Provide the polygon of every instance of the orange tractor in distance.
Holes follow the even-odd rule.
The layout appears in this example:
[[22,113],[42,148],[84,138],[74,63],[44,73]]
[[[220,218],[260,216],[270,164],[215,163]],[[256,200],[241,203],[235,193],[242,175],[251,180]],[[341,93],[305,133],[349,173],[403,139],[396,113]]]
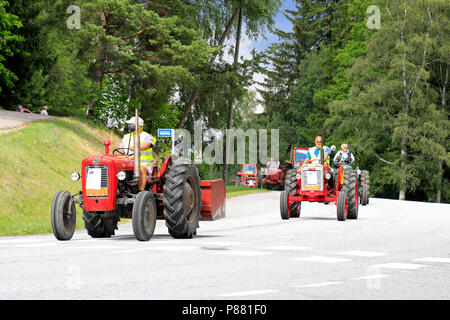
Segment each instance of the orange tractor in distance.
[[[133,232],[137,240],[148,241],[153,235],[157,219],[164,219],[170,235],[175,238],[190,238],[196,235],[200,220],[215,220],[225,217],[225,185],[223,180],[201,181],[199,176],[198,169],[188,159],[178,158],[174,155],[165,158],[161,167],[154,162],[152,175],[147,179],[145,190],[138,191],[139,161],[140,156],[139,151],[134,157],[115,153],[121,148],[109,153],[110,140],[105,140],[105,154],[93,155],[84,159],[81,166],[81,175],[76,172],[72,173],[71,180],[78,181],[81,177],[82,189],[79,193],[71,195],[68,191],[60,191],[55,194],[51,209],[51,218],[53,233],[58,240],[70,240],[74,233],[76,222],[76,211],[75,204],[79,205],[83,212],[84,226],[90,236],[94,238],[109,237],[115,233],[120,218],[131,218]],[[136,145],[141,145],[136,137]]]
[[237,172],[235,179],[231,181],[235,183],[235,186],[244,186],[248,187],[257,188],[261,183],[261,174],[258,170],[256,163],[244,163],[242,166],[242,171]]

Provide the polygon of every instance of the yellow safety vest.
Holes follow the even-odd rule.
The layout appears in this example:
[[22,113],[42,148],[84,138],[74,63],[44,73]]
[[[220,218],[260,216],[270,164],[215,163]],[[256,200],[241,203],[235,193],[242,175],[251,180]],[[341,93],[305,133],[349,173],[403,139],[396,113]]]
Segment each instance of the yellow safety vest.
[[[140,152],[140,161],[141,165],[144,164],[152,165],[153,160],[153,156],[152,147],[149,148]],[[134,146],[134,132],[125,135],[123,139],[124,143],[124,148],[128,149],[132,146]],[[156,140],[154,137],[147,133],[143,131],[140,135],[140,139],[141,143],[149,136],[152,138],[152,145],[154,145]],[[127,149],[127,155],[129,152],[128,151]]]
[[[311,157],[311,163],[315,164],[319,164],[320,162],[320,151],[318,156],[315,155],[315,153],[316,147],[311,147],[313,148],[309,148],[309,153]],[[329,155],[327,160],[324,163],[329,165],[330,161],[330,155]],[[327,146],[323,146],[324,152],[324,160],[325,158],[325,151],[328,147]]]

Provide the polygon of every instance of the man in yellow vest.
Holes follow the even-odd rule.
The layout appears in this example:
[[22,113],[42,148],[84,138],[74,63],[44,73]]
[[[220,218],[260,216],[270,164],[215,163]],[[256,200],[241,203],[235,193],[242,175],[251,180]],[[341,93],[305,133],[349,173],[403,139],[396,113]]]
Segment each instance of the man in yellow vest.
[[[152,148],[156,142],[155,138],[146,132],[143,131],[144,122],[142,118],[138,117],[138,130],[140,137],[140,170],[139,183],[138,187],[140,191],[144,190],[146,185],[146,180],[152,175],[153,163],[153,155]],[[123,154],[129,155],[134,153],[134,142],[135,124],[136,122],[135,117],[133,117],[127,121],[129,133],[124,136],[121,143],[120,148],[126,149],[126,152],[120,151]]]
[[[306,157],[302,165],[304,164],[311,163],[316,164],[320,163],[320,149],[324,148],[324,163],[329,165],[329,158],[331,154],[331,152],[330,148],[326,146],[322,146],[322,137],[318,135],[315,139],[315,147],[309,148],[308,153],[307,151]],[[301,165],[297,171],[301,173]]]

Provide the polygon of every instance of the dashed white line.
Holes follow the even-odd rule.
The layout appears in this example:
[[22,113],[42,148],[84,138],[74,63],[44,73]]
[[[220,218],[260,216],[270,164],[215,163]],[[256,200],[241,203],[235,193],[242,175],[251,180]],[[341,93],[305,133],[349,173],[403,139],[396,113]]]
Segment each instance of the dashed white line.
[[314,262],[327,263],[337,263],[351,261],[350,259],[339,258],[322,256],[309,256],[311,257],[306,257],[296,258],[293,260],[300,261]]
[[299,288],[309,288],[320,287],[332,285],[335,285],[343,283],[344,282],[336,281],[330,281],[328,282],[314,283],[306,285],[296,285],[292,287]]
[[312,248],[310,247],[291,246],[283,245],[276,245],[278,246],[273,246],[261,247],[262,249],[271,250],[292,251],[297,251],[308,250]]
[[421,258],[413,259],[413,261],[424,262],[431,262],[446,263],[450,263],[450,258],[434,257],[423,257],[425,258]]
[[247,291],[239,292],[224,294],[219,295],[219,296],[224,297],[228,297],[243,296],[260,295],[260,294],[273,293],[279,291],[277,290],[265,289],[267,290],[259,290]]
[[415,270],[424,267],[426,267],[426,265],[417,264],[403,263],[386,263],[384,264],[380,264],[373,266],[376,267],[383,268],[398,269],[411,270]]
[[351,278],[351,280],[366,280],[379,279],[383,278],[390,277],[390,275],[378,274],[373,274],[375,275],[360,276],[362,277]]
[[260,251],[255,251],[237,250],[231,250],[229,251],[215,252],[215,254],[225,255],[238,256],[258,256],[272,254],[272,252]]
[[180,251],[193,250],[197,250],[200,248],[197,246],[160,246],[156,247],[151,247],[145,248],[149,250],[166,251]]
[[345,255],[355,256],[366,257],[379,257],[387,255],[385,254],[387,253],[375,252],[365,251],[353,250],[349,250],[351,251],[339,252],[336,254]]

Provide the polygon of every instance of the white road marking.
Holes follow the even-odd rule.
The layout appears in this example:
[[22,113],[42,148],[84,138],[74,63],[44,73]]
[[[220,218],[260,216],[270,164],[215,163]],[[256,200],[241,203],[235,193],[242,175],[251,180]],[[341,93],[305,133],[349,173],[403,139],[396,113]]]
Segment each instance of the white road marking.
[[314,262],[329,263],[336,263],[350,261],[352,260],[341,258],[330,257],[320,256],[309,256],[311,257],[306,257],[296,258],[293,260],[300,261]]
[[256,295],[276,292],[279,290],[274,290],[268,289],[266,290],[257,290],[249,291],[239,292],[224,294],[219,295],[219,296],[224,297],[244,296]]
[[26,239],[10,239],[0,240],[0,245],[11,243],[19,243],[17,244],[23,243],[27,243],[46,242],[53,242],[57,240],[53,239],[44,239],[32,238],[28,238]]
[[237,250],[232,250],[228,251],[214,252],[214,254],[228,255],[235,256],[256,256],[272,254],[272,252],[259,251],[255,251]]
[[330,281],[328,282],[314,283],[306,285],[296,285],[292,287],[299,288],[307,288],[320,287],[332,285],[335,285],[343,283],[344,282],[336,281]]
[[156,247],[151,247],[145,248],[149,250],[166,251],[180,251],[193,250],[197,250],[200,248],[197,246],[160,246]]
[[413,261],[424,262],[431,262],[446,263],[450,263],[450,258],[434,257],[424,257],[426,258],[421,258],[413,259]]
[[339,252],[336,254],[345,255],[355,256],[368,257],[379,257],[387,255],[385,254],[387,253],[375,252],[365,251],[353,250],[349,250],[351,251]]
[[351,278],[351,280],[364,280],[379,279],[383,278],[390,277],[390,275],[378,274],[373,274],[375,275],[360,276],[362,277]]
[[286,245],[285,245],[280,245],[276,246],[260,247],[263,249],[270,250],[274,250],[291,251],[295,251],[308,250],[312,248],[310,247],[290,246]]
[[248,243],[239,242],[235,242],[217,241],[201,241],[197,244],[199,244],[203,246],[227,246],[240,245],[244,245]]
[[387,264],[382,264],[376,265],[373,267],[385,268],[396,269],[413,270],[418,269],[424,267],[426,267],[426,265],[417,264],[401,263],[385,263]]

